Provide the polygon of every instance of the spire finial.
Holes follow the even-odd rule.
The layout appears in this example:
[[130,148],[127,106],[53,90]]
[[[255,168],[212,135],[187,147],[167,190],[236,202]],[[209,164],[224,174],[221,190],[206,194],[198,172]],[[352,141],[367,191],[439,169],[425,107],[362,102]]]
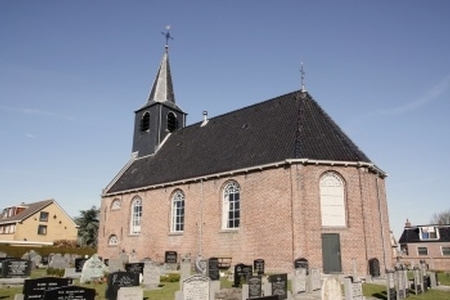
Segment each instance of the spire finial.
[[306,91],[305,86],[305,74],[303,62],[301,62],[301,67],[300,71],[301,75],[301,91],[304,92]]
[[168,48],[168,43],[169,39],[172,39],[173,41],[173,37],[171,36],[169,31],[171,26],[169,25],[167,25],[166,28],[166,33],[162,32],[160,33],[163,34],[165,36],[166,42],[165,47]]

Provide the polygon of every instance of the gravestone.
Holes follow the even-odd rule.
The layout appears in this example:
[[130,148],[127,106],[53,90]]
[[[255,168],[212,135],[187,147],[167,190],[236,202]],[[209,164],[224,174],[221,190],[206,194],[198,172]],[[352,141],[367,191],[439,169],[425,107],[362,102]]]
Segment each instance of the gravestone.
[[252,300],[279,300],[279,297],[276,295],[272,295],[268,296],[264,296],[253,298],[250,299]]
[[140,273],[142,276],[144,273],[144,267],[145,263],[141,262],[137,262],[133,263],[129,263],[125,264],[125,271],[128,272],[133,272]]
[[1,274],[3,278],[9,278],[26,277],[30,276],[31,268],[31,263],[29,260],[19,259],[4,259],[2,262],[1,270]]
[[364,299],[362,287],[362,282],[360,281],[353,281],[352,278],[348,277],[344,279],[345,300],[362,300]]
[[71,283],[71,279],[67,278],[51,277],[41,277],[43,278],[31,279],[26,279],[23,286],[22,293],[24,296],[24,300],[39,299],[44,299],[44,292],[50,289],[58,288],[60,287],[67,286]]
[[271,295],[278,295],[279,299],[287,299],[288,297],[287,291],[288,283],[288,278],[286,273],[282,274],[278,274],[270,275],[269,278],[269,282],[271,283],[272,291]]
[[423,292],[421,276],[420,270],[416,268],[414,268],[413,273],[414,276],[413,281],[414,293],[417,295],[422,293]]
[[258,275],[263,275],[265,272],[265,263],[264,259],[255,259],[253,263],[254,272]]
[[62,269],[69,268],[70,266],[69,258],[66,257],[68,256],[63,256],[59,253],[53,255],[49,264],[50,269],[51,268],[58,269]]
[[76,268],[65,268],[63,277],[67,278],[71,278],[76,279],[74,278],[79,278],[81,277],[81,273],[80,272],[76,272]]
[[342,299],[342,290],[340,282],[336,278],[332,277],[329,277],[324,280],[321,293],[322,300],[338,300]]
[[234,266],[234,287],[241,287],[242,283],[246,283],[247,282],[247,278],[253,274],[252,266],[250,265],[246,265],[241,263]]
[[148,261],[147,260],[144,264],[143,275],[143,283],[145,287],[145,289],[155,289],[159,287],[160,281],[161,272],[160,267],[156,262]]
[[88,260],[85,258],[75,258],[74,262],[75,266],[75,272],[82,272],[83,267],[84,263]]
[[320,269],[316,268],[313,268],[310,270],[310,274],[308,276],[308,282],[307,286],[308,292],[312,292],[320,289],[322,285],[321,278],[321,273]]
[[197,273],[201,274],[206,275],[207,267],[207,263],[208,263],[206,259],[202,259],[202,257],[200,256],[198,256],[195,262],[195,266],[196,272]]
[[391,270],[387,270],[386,273],[386,283],[387,299],[385,300],[395,300],[396,298],[396,291],[395,276],[395,272]]
[[48,255],[44,255],[43,257],[42,255],[41,264],[44,266],[48,266],[49,262],[49,257]]
[[219,260],[219,259],[215,257],[213,257],[208,260],[208,276],[212,281],[220,280]]
[[247,281],[248,287],[248,297],[251,298],[260,297],[262,294],[262,277],[259,275],[253,275],[249,277]]
[[309,272],[309,264],[307,259],[305,258],[297,258],[294,262],[294,269],[296,269],[301,268],[306,269],[306,273],[308,276]]
[[120,287],[117,294],[117,300],[140,300],[144,299],[143,294],[143,289],[139,286],[134,286],[132,287]]
[[292,286],[293,290],[293,294],[297,294],[306,292],[306,279],[307,281],[306,269],[304,268],[298,268],[294,270],[294,276]]
[[129,257],[125,252],[121,252],[119,255],[119,259],[122,261],[122,265],[126,265],[124,264],[129,263]]
[[109,272],[111,273],[121,271],[125,271],[125,265],[121,259],[117,258],[112,258],[108,260],[108,264]]
[[97,254],[94,254],[93,256],[84,262],[82,270],[80,279],[80,283],[84,283],[91,282],[95,280],[97,280],[103,277],[108,269],[104,263],[98,258]]
[[182,285],[183,300],[210,300],[210,279],[202,274],[195,274],[183,280]]
[[192,268],[191,264],[191,260],[190,256],[185,256],[181,259],[180,268],[180,283],[186,278],[190,276],[191,276],[191,268]]
[[405,289],[406,289],[405,285],[404,274],[403,270],[396,270],[395,275],[396,273],[396,291],[397,299],[405,299],[406,297]]
[[178,256],[176,251],[166,251],[165,254],[165,261],[163,262],[170,264],[177,264],[178,262]]
[[46,300],[94,300],[96,295],[96,290],[94,289],[71,285],[72,286],[65,286],[45,291],[43,299]]
[[110,300],[117,300],[117,293],[120,288],[125,287],[139,286],[139,274],[132,272],[126,272],[120,271],[109,274],[108,278],[106,291],[105,293],[105,297]]

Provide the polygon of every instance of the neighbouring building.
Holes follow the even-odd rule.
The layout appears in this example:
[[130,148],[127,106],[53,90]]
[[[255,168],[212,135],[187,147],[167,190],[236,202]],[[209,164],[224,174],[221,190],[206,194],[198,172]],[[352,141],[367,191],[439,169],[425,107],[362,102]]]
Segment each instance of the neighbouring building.
[[325,273],[353,273],[354,267],[360,275],[369,274],[369,261],[376,262],[372,267],[383,271],[392,266],[392,256],[389,221],[385,185],[386,173],[376,166],[349,138],[304,88],[212,118],[205,113],[202,121],[186,127],[186,113],[176,104],[169,63],[167,44],[148,98],[144,105],[135,111],[132,157],[106,187],[102,195],[98,253],[105,258],[117,257],[122,251],[140,259],[147,257],[161,261],[166,251],[176,251],[180,256],[232,258],[232,264],[244,263],[251,264],[254,259],[264,258],[267,272],[291,270],[297,258],[306,259],[310,268],[319,268]]
[[74,221],[54,199],[41,201],[32,203],[22,203],[18,205],[5,207],[0,219],[0,243],[4,243],[12,245],[52,245],[55,240],[77,240],[78,231],[78,227]]
[[398,261],[408,265],[418,265],[422,259],[425,261],[430,269],[437,270],[450,270],[450,224],[435,224],[413,225],[407,220],[402,234],[399,240],[400,248],[400,254],[398,258]]

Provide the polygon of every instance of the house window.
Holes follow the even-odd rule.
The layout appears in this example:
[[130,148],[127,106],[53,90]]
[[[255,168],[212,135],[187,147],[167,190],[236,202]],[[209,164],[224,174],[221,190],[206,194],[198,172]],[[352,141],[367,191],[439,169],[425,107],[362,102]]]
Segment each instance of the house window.
[[140,128],[142,132],[149,131],[150,127],[150,114],[149,112],[145,112],[142,117],[141,121]]
[[141,231],[142,210],[142,201],[139,197],[135,197],[132,202],[131,207],[131,228],[130,233],[133,234],[139,234]]
[[182,191],[176,191],[172,199],[172,206],[171,210],[172,214],[171,213],[172,218],[171,219],[171,232],[182,232],[184,229],[184,225],[185,203],[185,197]]
[[439,228],[437,227],[431,226],[427,226],[425,227],[421,227],[419,228],[420,232],[420,239],[423,240],[435,240],[439,239]]
[[39,220],[41,222],[46,222],[48,221],[49,213],[47,212],[42,211],[41,213],[40,211],[40,215]]
[[427,247],[418,247],[417,249],[419,257],[420,256],[424,256],[428,255],[428,251]]
[[320,182],[320,200],[321,210],[322,226],[328,226],[341,227],[346,226],[346,215],[344,197],[344,186],[343,181],[339,175],[333,172],[327,172],[321,177]]
[[38,235],[46,235],[47,233],[47,226],[45,225],[39,225],[38,228]]
[[442,255],[445,256],[450,256],[450,246],[443,246],[441,247]]
[[171,132],[175,131],[178,127],[178,121],[176,116],[173,112],[169,112],[167,115],[167,129],[170,133]]
[[112,203],[111,204],[111,210],[119,210],[121,207],[121,203],[119,199],[114,199]]
[[223,191],[223,203],[222,226],[223,229],[236,229],[240,227],[240,189],[239,185],[235,182],[229,182],[225,187]]
[[108,245],[111,246],[117,246],[119,244],[119,240],[117,236],[113,234],[114,235],[110,235],[108,239]]

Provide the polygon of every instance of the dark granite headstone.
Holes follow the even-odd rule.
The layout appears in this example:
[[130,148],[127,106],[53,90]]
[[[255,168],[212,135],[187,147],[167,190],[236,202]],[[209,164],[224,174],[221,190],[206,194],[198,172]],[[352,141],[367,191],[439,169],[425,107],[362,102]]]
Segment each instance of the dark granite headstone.
[[82,272],[83,266],[87,259],[83,258],[75,258],[74,262],[75,264],[75,272]]
[[247,281],[249,288],[249,297],[251,298],[260,297],[262,294],[262,277],[258,275],[257,276],[253,276],[253,275],[249,277]]
[[272,295],[268,296],[265,296],[259,297],[248,299],[249,300],[277,300],[282,299],[277,295]]
[[171,264],[176,264],[177,262],[177,252],[175,251],[166,251],[165,254],[165,261],[163,262]]
[[246,265],[241,263],[234,266],[234,287],[241,287],[242,283],[243,283],[247,282],[247,278],[253,274],[253,270],[251,265]]
[[269,282],[271,283],[272,287],[272,295],[278,295],[280,300],[281,299],[287,299],[288,278],[286,273],[282,274],[278,274],[270,275],[269,278]]
[[262,259],[255,259],[253,263],[254,272],[259,275],[263,275],[265,271],[265,261]]
[[2,261],[2,268],[1,266],[2,273],[2,277],[7,278],[23,277],[27,277],[30,275],[31,269],[31,262],[28,260],[21,259],[17,259],[13,258],[14,259],[6,259]]
[[215,257],[213,257],[208,260],[208,275],[211,280],[220,280],[219,261],[219,259]]
[[68,278],[50,277],[43,277],[41,278],[33,279],[29,279],[25,280],[23,285],[22,294],[24,294],[24,300],[33,299],[44,299],[44,292],[48,290],[70,285],[72,280]]
[[120,287],[125,287],[138,286],[140,285],[139,280],[139,273],[132,272],[128,272],[118,271],[120,272],[115,272],[108,275],[107,288],[105,293],[105,297],[110,300],[117,300],[117,293]]
[[71,285],[73,286],[66,286],[58,288],[48,290],[44,292],[44,300],[94,300],[96,295],[96,290],[94,289],[77,286]]
[[41,264],[44,266],[48,266],[49,261],[49,257],[47,254],[46,256],[42,256]]
[[143,273],[145,263],[141,262],[143,263],[129,263],[125,264],[125,268],[126,272],[134,272],[139,273],[143,275],[144,271]]

